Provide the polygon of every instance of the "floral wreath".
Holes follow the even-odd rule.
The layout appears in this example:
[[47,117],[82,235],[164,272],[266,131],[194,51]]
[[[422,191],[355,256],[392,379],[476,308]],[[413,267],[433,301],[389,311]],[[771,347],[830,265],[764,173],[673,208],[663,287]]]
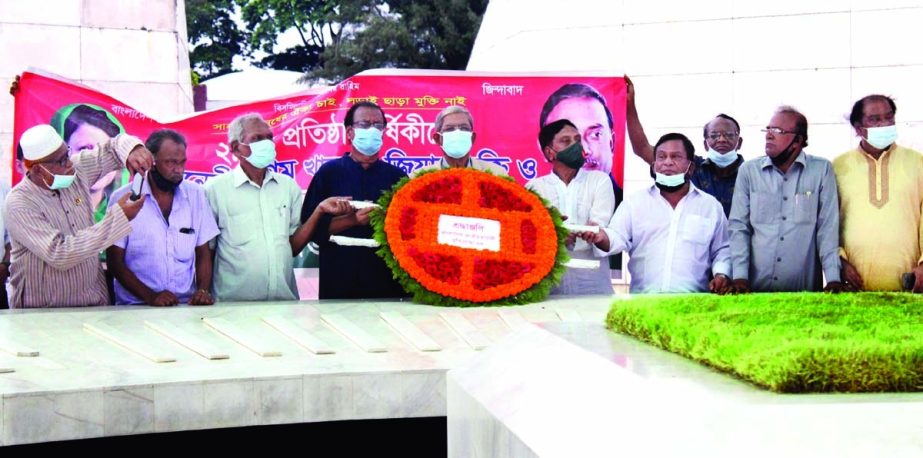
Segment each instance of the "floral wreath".
[[[412,179],[404,178],[378,200],[381,210],[372,212],[371,219],[375,240],[381,245],[377,252],[391,269],[395,278],[413,297],[416,302],[442,306],[476,306],[529,303],[544,300],[553,286],[558,284],[565,270],[564,263],[569,260],[564,243],[568,233],[558,211],[534,192],[523,187],[510,178],[471,169],[454,168],[424,172]],[[495,251],[438,243],[439,221],[442,216],[470,218],[499,223],[499,251]]]

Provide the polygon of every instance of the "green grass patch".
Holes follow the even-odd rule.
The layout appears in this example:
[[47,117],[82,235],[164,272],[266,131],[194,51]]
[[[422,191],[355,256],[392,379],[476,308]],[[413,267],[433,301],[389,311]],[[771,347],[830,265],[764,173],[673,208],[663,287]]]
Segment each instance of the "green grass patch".
[[923,391],[923,297],[905,293],[863,293],[834,295],[819,293],[776,293],[727,296],[704,294],[670,295],[643,295],[615,302],[605,320],[608,328],[732,374],[774,391],[791,393],[814,392],[848,392]]

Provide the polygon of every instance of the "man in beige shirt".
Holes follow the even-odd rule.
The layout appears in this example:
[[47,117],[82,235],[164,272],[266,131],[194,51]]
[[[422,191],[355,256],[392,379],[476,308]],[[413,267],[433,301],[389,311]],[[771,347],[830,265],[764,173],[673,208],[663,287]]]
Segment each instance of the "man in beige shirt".
[[472,168],[476,170],[487,171],[495,175],[507,175],[507,171],[501,166],[493,162],[471,157],[470,151],[476,138],[473,125],[473,119],[470,113],[466,108],[457,105],[453,105],[444,109],[438,114],[434,124],[433,141],[439,145],[445,154],[443,158],[433,164],[416,170],[411,173],[412,178],[425,171],[453,168]]
[[110,303],[102,268],[98,260],[98,253],[131,232],[130,220],[135,217],[144,203],[144,198],[132,202],[127,195],[111,208],[103,220],[95,225],[88,187],[106,173],[120,170],[127,165],[130,172],[145,172],[152,166],[152,157],[138,138],[123,134],[100,144],[96,151],[83,152],[69,158],[68,146],[50,125],[37,125],[25,131],[20,139],[27,171],[26,177],[9,192],[4,218],[12,243],[11,308],[60,307],[102,305]]

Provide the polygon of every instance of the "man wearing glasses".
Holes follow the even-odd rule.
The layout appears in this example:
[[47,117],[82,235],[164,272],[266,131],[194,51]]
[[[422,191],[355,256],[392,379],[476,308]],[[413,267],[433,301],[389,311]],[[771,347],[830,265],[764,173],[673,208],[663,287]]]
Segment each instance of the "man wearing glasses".
[[[361,201],[374,201],[406,175],[401,169],[379,159],[383,133],[386,126],[385,114],[379,106],[370,102],[358,102],[348,110],[344,120],[346,138],[350,143],[350,151],[341,158],[327,162],[315,174],[307,191],[301,213],[301,221],[305,223],[326,198],[343,195]],[[391,271],[373,249],[361,246],[340,246],[329,241],[330,235],[372,239],[373,231],[369,223],[369,213],[374,209],[365,208],[337,216],[326,214],[321,216],[311,239],[320,246],[319,265],[319,299],[388,298],[407,296],[402,287],[392,278]]]
[[[713,196],[721,203],[725,216],[730,214],[732,200],[739,167],[745,160],[737,153],[742,144],[739,123],[732,117],[722,113],[707,123],[703,128],[704,143],[707,157],[695,156],[694,161],[695,166],[691,181],[697,188]],[[626,75],[625,79],[628,93],[627,102],[626,121],[628,134],[634,153],[653,166],[655,160],[653,147],[649,142],[639,119],[635,102],[635,91],[632,81]]]
[[882,95],[869,95],[854,103],[850,116],[850,122],[860,140],[858,147],[837,157],[833,162],[840,194],[841,224],[841,262],[843,266],[843,278],[850,289],[896,291],[901,289],[901,274],[912,270],[915,275],[913,292],[923,292],[923,268],[921,254],[920,224],[923,201],[923,156],[918,152],[895,144],[897,133],[895,121],[896,105],[892,98]]
[[777,291],[816,291],[822,289],[822,273],[828,281],[824,291],[840,292],[843,288],[840,282],[838,194],[832,164],[826,159],[805,154],[802,149],[808,145],[808,124],[805,116],[790,106],[779,107],[764,130],[766,156],[745,162],[739,169],[729,223],[733,284],[722,292]]
[[476,138],[473,126],[473,119],[469,111],[461,106],[453,105],[445,108],[437,115],[432,136],[433,141],[441,147],[444,153],[444,157],[434,164],[414,170],[410,177],[414,177],[423,172],[433,170],[440,170],[450,168],[472,168],[476,170],[487,171],[495,175],[507,175],[507,171],[495,163],[471,157],[469,153]]
[[26,130],[19,139],[27,174],[8,195],[4,218],[11,240],[13,262],[11,308],[91,306],[110,304],[108,293],[98,253],[132,232],[130,222],[144,205],[145,199],[130,201],[127,194],[114,205],[99,223],[94,224],[89,187],[106,173],[127,167],[132,172],[144,172],[152,167],[152,157],[139,138],[121,134],[100,144],[95,150],[79,153],[69,159],[69,148],[51,125],[41,124]]

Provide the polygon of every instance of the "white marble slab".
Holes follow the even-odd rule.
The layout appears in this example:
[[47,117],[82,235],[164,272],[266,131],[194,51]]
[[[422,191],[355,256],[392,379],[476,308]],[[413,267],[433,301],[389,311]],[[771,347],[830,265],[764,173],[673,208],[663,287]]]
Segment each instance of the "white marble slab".
[[[219,304],[212,307],[147,308],[143,307],[108,307],[77,309],[0,311],[0,331],[41,351],[39,356],[23,358],[0,354],[0,366],[15,365],[16,373],[0,374],[0,444],[8,445],[57,440],[253,425],[360,419],[444,416],[446,412],[446,371],[478,354],[439,315],[448,309],[401,302],[369,301]],[[105,341],[83,330],[83,323],[104,323],[135,340],[136,344],[174,355],[174,363],[159,364]],[[473,308],[461,310],[470,325],[488,341],[498,341],[512,332],[493,308]],[[336,315],[348,321],[387,350],[381,353],[369,353],[323,322],[321,315]],[[443,350],[423,352],[380,317],[397,312]],[[203,319],[226,323],[263,346],[281,352],[281,356],[264,358],[204,324]],[[566,303],[553,301],[512,308],[525,320],[537,323],[559,322],[553,310]],[[264,320],[288,323],[322,341],[332,354],[317,353],[269,324]],[[567,307],[576,307],[584,318],[602,322],[612,298],[598,297],[566,302]],[[144,323],[165,323],[184,343],[158,333]],[[228,359],[206,359],[194,349],[204,347],[228,355]],[[38,421],[48,427],[28,427]],[[190,339],[200,345],[187,345]]]
[[209,360],[224,359],[230,358],[227,353],[222,351],[189,332],[187,332],[167,321],[163,320],[157,320],[155,321],[145,321],[144,325],[148,328],[175,342]]
[[531,457],[660,456],[870,456],[923,456],[923,393],[786,395],[772,393],[683,358],[606,331],[600,323],[549,323],[544,328],[524,327],[447,373],[447,404],[449,456]]
[[480,350],[489,346],[490,342],[476,326],[472,325],[464,315],[460,312],[443,312],[440,315],[451,328],[474,350]]
[[140,341],[137,336],[131,335],[105,323],[99,322],[95,323],[85,322],[83,326],[85,330],[98,337],[110,343],[121,347],[127,350],[157,363],[166,363],[175,362],[176,358],[170,354],[160,351],[156,348],[152,348]]
[[339,314],[324,314],[320,316],[324,323],[325,323],[365,351],[371,353],[379,353],[387,351],[387,347],[380,342],[377,338],[372,336],[357,325],[344,316]]
[[382,312],[378,315],[395,330],[399,334],[415,347],[421,351],[441,351],[442,347],[418,328],[405,317],[399,313],[395,312]]
[[233,341],[263,357],[273,357],[282,356],[282,352],[274,347],[268,345],[257,337],[247,332],[235,324],[223,318],[205,317],[202,322],[207,326],[224,335]]
[[266,324],[315,354],[334,354],[335,350],[328,344],[311,333],[283,317],[263,317],[262,319]]

